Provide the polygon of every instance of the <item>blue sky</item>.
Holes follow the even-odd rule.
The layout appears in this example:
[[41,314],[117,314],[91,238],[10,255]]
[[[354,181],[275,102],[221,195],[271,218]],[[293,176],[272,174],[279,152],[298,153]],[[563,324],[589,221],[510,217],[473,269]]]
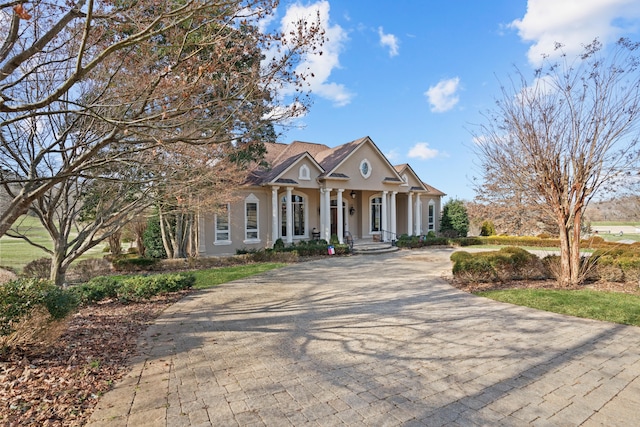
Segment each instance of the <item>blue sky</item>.
[[281,23],[319,10],[328,38],[321,57],[307,58],[315,77],[311,82],[313,104],[308,113],[292,122],[279,142],[304,141],[326,144],[331,147],[368,135],[394,164],[409,163],[422,179],[454,198],[470,200],[475,196],[471,178],[478,175],[472,152],[473,140],[471,133],[482,120],[481,112],[491,108],[499,94],[500,81],[506,81],[517,67],[527,75],[539,63],[542,53],[552,52],[555,41],[565,44],[565,51],[570,54],[597,37],[606,44],[624,35],[640,41],[640,0],[424,0],[384,2],[357,0],[327,0],[314,2],[283,2],[274,21]]

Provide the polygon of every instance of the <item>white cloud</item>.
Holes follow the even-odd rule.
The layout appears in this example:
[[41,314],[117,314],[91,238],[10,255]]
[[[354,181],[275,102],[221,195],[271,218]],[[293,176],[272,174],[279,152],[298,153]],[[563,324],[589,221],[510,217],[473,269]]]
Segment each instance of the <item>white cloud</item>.
[[395,149],[391,149],[389,152],[385,153],[385,157],[393,164],[394,162],[398,161],[399,157],[400,157],[398,151]]
[[429,147],[429,144],[425,142],[421,142],[416,144],[409,150],[408,157],[411,158],[417,158],[422,160],[426,160],[437,157],[439,154],[438,150]]
[[450,110],[458,103],[459,99],[457,92],[460,88],[460,79],[457,77],[441,81],[434,86],[431,86],[425,93],[431,105],[431,112],[445,112]]
[[329,81],[331,73],[334,69],[339,68],[339,56],[343,49],[343,45],[347,38],[347,32],[338,25],[330,25],[330,6],[328,1],[323,0],[309,5],[304,5],[297,3],[290,5],[281,21],[282,31],[287,34],[292,30],[293,24],[302,18],[306,18],[313,22],[319,16],[321,24],[325,32],[325,41],[321,49],[321,53],[309,54],[305,55],[297,68],[298,72],[307,76],[306,80],[312,92],[319,96],[331,101],[337,106],[347,105],[354,95],[342,84]]
[[554,49],[557,42],[563,45],[563,53],[573,56],[581,51],[583,46],[598,38],[605,44],[615,40],[626,33],[637,30],[640,25],[640,2],[636,0],[528,0],[527,12],[524,17],[513,21],[510,26],[517,29],[520,36],[523,40],[533,43],[528,52],[528,60],[534,65],[540,65],[544,55],[554,55]]
[[391,34],[385,34],[382,27],[378,27],[378,33],[379,37],[381,46],[389,48],[389,56],[392,57],[399,55],[399,43],[398,39],[395,35]]

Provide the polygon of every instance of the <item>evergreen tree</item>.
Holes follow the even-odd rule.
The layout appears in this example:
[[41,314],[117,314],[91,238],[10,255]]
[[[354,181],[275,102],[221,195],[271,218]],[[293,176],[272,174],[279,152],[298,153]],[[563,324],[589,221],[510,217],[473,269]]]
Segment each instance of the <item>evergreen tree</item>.
[[145,250],[145,255],[150,258],[168,258],[164,246],[161,231],[159,216],[155,215],[148,219],[147,226],[143,234],[143,239]]
[[454,199],[456,200],[451,200],[446,203],[443,208],[440,229],[442,234],[449,237],[466,237],[469,229],[469,220],[467,212],[463,202],[460,200]]

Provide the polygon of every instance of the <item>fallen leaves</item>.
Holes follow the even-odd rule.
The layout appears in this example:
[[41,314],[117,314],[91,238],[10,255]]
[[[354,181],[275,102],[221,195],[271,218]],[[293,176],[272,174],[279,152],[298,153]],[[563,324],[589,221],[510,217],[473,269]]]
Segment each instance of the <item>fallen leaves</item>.
[[66,331],[53,346],[34,345],[15,348],[5,354],[0,353],[0,426],[82,426],[89,418],[100,396],[110,389],[113,383],[128,371],[127,360],[136,353],[137,337],[166,307],[181,298],[187,292],[182,292],[135,304],[124,304],[112,301],[82,309],[67,321]]

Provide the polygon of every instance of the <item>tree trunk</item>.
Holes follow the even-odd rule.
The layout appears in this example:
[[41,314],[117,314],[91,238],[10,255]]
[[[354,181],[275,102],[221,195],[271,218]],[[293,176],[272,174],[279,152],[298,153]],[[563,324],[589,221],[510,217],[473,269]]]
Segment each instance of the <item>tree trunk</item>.
[[54,250],[52,255],[51,264],[50,275],[49,280],[58,287],[62,287],[64,285],[66,278],[66,272],[67,268],[64,264],[65,256],[64,251],[61,249],[59,244],[55,244]]
[[162,208],[159,208],[158,211],[161,231],[161,235],[166,254],[169,259],[173,258],[174,251],[171,245],[171,240],[168,234],[171,233],[170,225],[166,224],[165,219],[166,221],[166,215],[162,213]]
[[567,226],[569,219],[562,218],[557,222],[560,229],[560,275],[558,278],[558,282],[561,287],[574,287],[582,284],[585,275],[581,264],[580,247],[580,225],[582,216],[582,212],[576,212],[569,226]]
[[184,230],[184,223],[185,217],[184,213],[177,213],[175,220],[174,245],[175,250],[173,258],[185,258],[184,249],[184,238],[183,234]]
[[564,221],[559,221],[560,233],[559,231],[560,249],[560,274],[558,278],[558,284],[562,287],[569,287],[571,283],[572,270],[571,265],[571,247],[570,243],[569,232]]
[[110,249],[111,254],[115,256],[121,255],[122,251],[121,238],[121,232],[116,232],[109,236],[108,241]]
[[581,263],[580,244],[582,215],[582,211],[579,210],[574,214],[573,223],[571,245],[571,251],[572,283],[573,286],[581,285],[584,281],[586,273]]

